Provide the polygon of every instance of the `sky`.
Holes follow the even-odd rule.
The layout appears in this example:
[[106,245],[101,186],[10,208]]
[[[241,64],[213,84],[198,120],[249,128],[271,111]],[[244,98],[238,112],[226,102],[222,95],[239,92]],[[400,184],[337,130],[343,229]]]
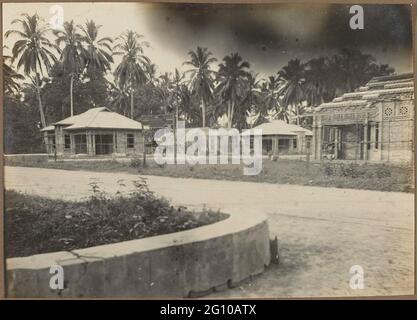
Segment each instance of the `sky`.
[[[22,13],[37,14],[47,22],[51,19],[50,8],[55,4],[63,6],[65,20],[73,20],[78,24],[83,24],[88,19],[92,19],[101,26],[99,37],[109,36],[115,38],[129,28],[143,35],[150,45],[144,52],[157,65],[158,74],[173,72],[175,68],[185,71],[187,67],[182,65],[188,58],[188,52],[199,46],[208,48],[218,60],[233,52],[238,52],[250,65],[252,70],[264,77],[274,74],[291,59],[298,58],[304,62],[313,57],[332,54],[344,47],[356,47],[375,56],[380,63],[387,63],[394,67],[397,73],[412,72],[412,42],[411,9],[410,5],[364,5],[364,30],[352,30],[349,26],[350,13],[348,5],[339,5],[317,4],[312,5],[298,4],[240,5],[208,4],[161,4],[140,3],[3,3],[3,30],[12,29],[11,21]],[[16,38],[10,37],[3,40],[6,46],[5,53],[9,53]]]

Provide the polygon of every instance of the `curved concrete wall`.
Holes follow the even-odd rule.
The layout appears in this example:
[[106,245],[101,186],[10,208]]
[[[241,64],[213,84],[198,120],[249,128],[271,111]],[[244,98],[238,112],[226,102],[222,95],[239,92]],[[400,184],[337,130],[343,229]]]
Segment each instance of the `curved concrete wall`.
[[[57,252],[18,258],[7,259],[7,292],[9,297],[161,297],[192,297],[208,293],[214,290],[223,290],[253,275],[261,273],[270,262],[269,233],[266,216],[239,212],[220,222],[194,229],[176,233],[65,252]],[[49,272],[52,265],[61,265],[64,270],[64,290],[52,290],[49,285],[52,276]]]

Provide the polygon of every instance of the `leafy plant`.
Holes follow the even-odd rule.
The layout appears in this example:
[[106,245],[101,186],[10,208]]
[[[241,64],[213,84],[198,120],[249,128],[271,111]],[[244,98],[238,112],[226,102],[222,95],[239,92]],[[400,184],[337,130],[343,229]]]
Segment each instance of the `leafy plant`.
[[[116,197],[107,194],[101,190],[98,180],[89,182],[93,195],[88,199],[76,202],[72,201],[56,200],[36,196],[32,196],[12,191],[6,191],[6,208],[5,213],[6,229],[7,257],[26,256],[41,253],[76,249],[117,242],[142,238],[191,229],[224,219],[227,215],[207,210],[200,214],[188,211],[186,207],[174,207],[166,199],[159,197],[150,191],[146,179],[141,177],[133,182],[133,190],[127,194],[117,193]],[[118,185],[122,187],[127,187],[122,179],[117,181]]]

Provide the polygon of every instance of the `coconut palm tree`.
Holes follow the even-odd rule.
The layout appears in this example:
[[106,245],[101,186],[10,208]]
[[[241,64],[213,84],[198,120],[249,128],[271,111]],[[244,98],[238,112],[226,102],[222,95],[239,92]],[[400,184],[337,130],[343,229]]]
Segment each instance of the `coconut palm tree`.
[[251,125],[257,121],[263,108],[263,94],[261,88],[261,81],[256,73],[250,72],[247,77],[246,82],[246,91],[243,99],[240,104],[241,106],[240,111],[235,118],[236,128],[240,130],[248,128],[249,125],[248,120],[250,120]]
[[154,86],[156,82],[156,78],[157,68],[156,64],[152,63],[151,63],[147,65],[147,69],[146,71],[148,79],[150,84]]
[[130,102],[129,93],[116,82],[114,83],[110,83],[110,100],[111,98],[110,104],[113,109],[116,110],[121,113],[125,116],[128,114],[129,106]]
[[12,61],[13,58],[10,56],[3,56],[3,78],[4,92],[7,93],[12,94],[17,92],[20,91],[21,87],[18,81],[23,80],[24,80],[24,76],[16,72],[8,62]]
[[172,111],[172,100],[173,94],[172,89],[171,74],[167,72],[163,73],[158,79],[158,84],[156,88],[156,90],[157,94],[165,113],[166,114]]
[[278,112],[283,108],[280,96],[282,93],[282,89],[286,81],[278,75],[276,76],[270,76],[267,81],[264,85],[263,90],[263,103],[265,107],[262,114],[266,115],[269,111]]
[[93,20],[90,20],[85,23],[85,26],[78,26],[82,32],[81,40],[85,43],[85,47],[83,47],[82,54],[86,68],[88,74],[97,74],[95,73],[103,74],[107,72],[111,67],[111,63],[113,63],[112,53],[112,49],[111,45],[114,41],[109,37],[105,37],[98,40],[98,32],[102,25],[96,25]]
[[216,89],[223,102],[227,102],[227,110],[228,128],[231,128],[233,123],[233,119],[235,112],[236,104],[245,97],[245,93],[248,87],[247,80],[249,76],[249,63],[243,60],[241,56],[237,53],[233,53],[223,58],[223,63],[219,64],[219,68],[217,76],[218,85]]
[[129,92],[130,96],[130,115],[133,120],[134,113],[134,91],[136,86],[144,84],[148,78],[147,73],[151,64],[150,60],[144,53],[144,48],[149,46],[148,42],[142,40],[143,36],[133,31],[129,30],[116,39],[119,43],[113,48],[114,52],[113,55],[122,55],[123,57],[121,62],[117,67],[114,73],[115,77],[119,84]]
[[247,90],[243,102],[248,105],[249,109],[253,109],[254,108],[259,104],[262,99],[261,85],[261,81],[262,80],[258,79],[258,74],[252,73],[254,72],[249,72],[246,79],[247,83],[247,87],[246,85]]
[[173,92],[173,102],[175,106],[175,111],[176,123],[178,123],[179,117],[179,106],[182,105],[184,97],[184,92],[185,94],[183,82],[185,77],[183,73],[181,73],[176,67],[175,69],[172,80]]
[[283,98],[282,100],[284,108],[292,107],[295,112],[297,120],[296,121],[298,125],[300,121],[299,116],[300,112],[301,104],[305,97],[304,93],[305,73],[305,65],[301,63],[299,59],[293,59],[277,73],[286,81],[282,89]]
[[12,49],[13,59],[18,61],[17,64],[17,70],[23,67],[24,74],[32,78],[36,88],[36,92],[39,108],[41,123],[42,127],[46,127],[46,121],[41,98],[41,77],[50,70],[52,63],[57,61],[54,51],[60,51],[54,44],[49,41],[46,35],[50,30],[46,25],[41,25],[40,20],[37,14],[31,16],[27,14],[23,14],[21,19],[16,19],[12,21],[12,24],[18,24],[20,29],[9,30],[5,34],[6,39],[11,34],[15,35],[19,38],[15,43]]
[[57,46],[61,46],[63,43],[64,47],[62,50],[60,60],[63,66],[64,73],[70,77],[70,108],[71,116],[74,115],[73,92],[74,81],[79,75],[85,67],[84,60],[82,54],[83,50],[82,45],[83,38],[79,32],[78,34],[78,27],[75,25],[73,20],[69,22],[65,22],[63,26],[63,30],[57,30],[53,32],[56,36],[56,42]]
[[213,75],[216,73],[210,69],[210,64],[218,60],[213,57],[211,52],[206,48],[197,47],[196,51],[189,51],[190,60],[185,62],[184,65],[188,65],[192,68],[186,72],[190,74],[190,88],[191,92],[197,95],[200,101],[200,105],[202,114],[202,126],[205,127],[206,123],[205,119],[206,117],[206,105],[213,97]]

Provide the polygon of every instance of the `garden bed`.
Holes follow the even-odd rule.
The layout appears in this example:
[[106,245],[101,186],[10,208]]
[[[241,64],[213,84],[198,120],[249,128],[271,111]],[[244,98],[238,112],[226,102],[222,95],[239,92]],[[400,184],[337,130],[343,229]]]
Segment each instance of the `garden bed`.
[[82,201],[77,202],[51,199],[42,197],[29,195],[7,190],[5,196],[5,205],[6,257],[19,257],[57,251],[67,251],[130,240],[138,239],[181,231],[187,230],[210,224],[225,219],[228,215],[213,211],[193,212],[188,210],[184,207],[175,208],[166,200],[157,196],[148,189],[145,180],[137,180],[135,184],[135,191],[128,194],[119,194],[115,197],[109,197],[98,189],[96,184],[91,184],[92,196]]

